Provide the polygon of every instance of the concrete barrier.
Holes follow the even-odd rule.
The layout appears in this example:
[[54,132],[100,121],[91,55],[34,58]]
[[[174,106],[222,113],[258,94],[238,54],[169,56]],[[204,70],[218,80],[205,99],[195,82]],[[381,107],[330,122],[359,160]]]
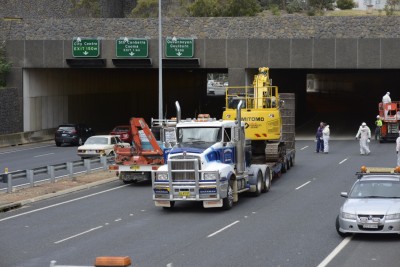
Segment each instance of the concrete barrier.
[[54,140],[54,134],[56,130],[56,128],[52,128],[48,129],[45,129],[37,131],[32,131],[16,133],[10,134],[0,135],[0,147],[14,146],[19,145],[38,142],[50,140]]

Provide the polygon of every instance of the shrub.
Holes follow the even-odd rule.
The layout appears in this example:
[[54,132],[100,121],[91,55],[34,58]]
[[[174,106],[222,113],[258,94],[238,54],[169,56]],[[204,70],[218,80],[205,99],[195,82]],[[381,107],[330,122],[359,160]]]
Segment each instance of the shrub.
[[280,15],[280,11],[279,6],[275,4],[271,4],[269,7],[270,10],[273,15],[278,16]]
[[154,17],[158,17],[158,0],[138,0],[136,7],[131,11],[131,17],[144,18]]
[[353,0],[337,0],[337,7],[342,10],[347,10],[351,9],[355,7],[355,2],[354,4]]
[[0,42],[0,88],[6,86],[6,77],[10,70],[11,66],[11,64],[7,62],[5,55],[5,44],[4,40],[1,44]]

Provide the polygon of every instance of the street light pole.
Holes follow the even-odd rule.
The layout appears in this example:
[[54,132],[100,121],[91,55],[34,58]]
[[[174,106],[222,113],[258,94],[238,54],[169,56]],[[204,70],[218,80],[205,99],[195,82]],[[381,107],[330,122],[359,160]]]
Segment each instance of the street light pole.
[[159,96],[158,100],[159,104],[159,116],[158,114],[159,119],[163,119],[163,101],[162,76],[162,26],[161,7],[161,0],[159,0],[159,7],[158,11],[159,27]]

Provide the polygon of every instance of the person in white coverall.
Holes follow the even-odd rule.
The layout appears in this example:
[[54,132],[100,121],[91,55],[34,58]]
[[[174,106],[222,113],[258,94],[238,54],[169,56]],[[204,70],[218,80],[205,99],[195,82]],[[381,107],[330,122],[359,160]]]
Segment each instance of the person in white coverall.
[[324,146],[324,153],[328,153],[329,151],[329,144],[330,134],[330,130],[329,125],[326,125],[323,130],[322,132],[323,136]]
[[399,136],[396,140],[396,145],[397,161],[397,166],[400,166],[400,152],[399,154],[400,150],[400,130],[399,132]]
[[363,122],[359,128],[359,129],[355,137],[355,138],[360,140],[360,154],[363,155],[367,154],[366,155],[370,154],[369,145],[370,140],[371,136],[371,132],[369,127],[367,126],[365,122]]
[[382,101],[384,104],[387,103],[391,103],[390,92],[388,92],[383,96]]

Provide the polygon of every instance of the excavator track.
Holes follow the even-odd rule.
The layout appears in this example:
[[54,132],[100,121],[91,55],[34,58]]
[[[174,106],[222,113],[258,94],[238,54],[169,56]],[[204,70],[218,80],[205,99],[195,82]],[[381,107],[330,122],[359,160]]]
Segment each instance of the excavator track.
[[280,142],[270,142],[266,144],[265,150],[265,154],[266,162],[276,162],[280,160],[284,157],[286,148],[285,147],[284,143]]

